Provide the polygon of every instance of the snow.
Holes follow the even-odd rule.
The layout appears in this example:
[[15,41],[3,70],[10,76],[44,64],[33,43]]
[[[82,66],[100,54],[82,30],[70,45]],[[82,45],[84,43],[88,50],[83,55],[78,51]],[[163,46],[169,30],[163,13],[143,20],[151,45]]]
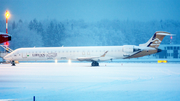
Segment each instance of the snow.
[[0,101],[8,101],[15,100],[32,101],[34,95],[36,97],[36,101],[58,101],[62,100],[67,101],[107,101],[132,100],[136,101],[143,100],[157,100],[174,101],[180,100],[180,63],[169,63],[165,64],[151,63],[100,63],[100,67],[91,67],[89,63],[70,63],[72,64],[64,63],[20,63],[13,67],[9,64],[0,64]]

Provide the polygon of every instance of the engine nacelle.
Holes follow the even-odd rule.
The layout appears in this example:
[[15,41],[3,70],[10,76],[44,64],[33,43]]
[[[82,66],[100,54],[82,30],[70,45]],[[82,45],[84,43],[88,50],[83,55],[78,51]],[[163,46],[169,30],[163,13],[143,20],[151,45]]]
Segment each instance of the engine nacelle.
[[123,48],[123,52],[130,53],[132,53],[140,50],[142,50],[137,47],[138,46],[130,45],[124,45]]

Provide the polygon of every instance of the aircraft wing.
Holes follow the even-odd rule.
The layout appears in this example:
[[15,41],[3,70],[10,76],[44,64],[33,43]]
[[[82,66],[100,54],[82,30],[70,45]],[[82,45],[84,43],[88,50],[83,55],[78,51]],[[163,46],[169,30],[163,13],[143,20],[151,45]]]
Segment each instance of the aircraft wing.
[[78,57],[77,60],[82,61],[94,61],[100,57]]
[[105,57],[108,51],[106,51],[103,55],[99,56],[95,56],[87,57],[78,57],[77,60],[82,61],[101,61],[110,60],[112,58],[110,57]]

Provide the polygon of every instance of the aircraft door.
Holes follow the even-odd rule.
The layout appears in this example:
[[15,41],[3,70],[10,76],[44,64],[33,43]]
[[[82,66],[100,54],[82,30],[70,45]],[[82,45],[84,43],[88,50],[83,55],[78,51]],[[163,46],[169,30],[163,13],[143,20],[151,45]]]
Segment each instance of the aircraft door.
[[85,51],[82,51],[82,56],[85,56]]
[[87,56],[91,56],[90,51],[87,51]]
[[22,58],[27,58],[27,54],[26,53],[22,53]]

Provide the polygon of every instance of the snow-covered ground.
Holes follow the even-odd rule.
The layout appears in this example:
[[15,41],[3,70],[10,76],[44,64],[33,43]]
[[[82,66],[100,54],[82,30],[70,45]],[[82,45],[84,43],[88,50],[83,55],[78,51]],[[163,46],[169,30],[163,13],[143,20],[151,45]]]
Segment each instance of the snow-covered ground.
[[11,64],[0,64],[0,101],[9,100],[9,99],[27,101],[32,101],[34,95],[36,97],[36,101],[121,101],[125,101],[129,100],[138,101],[140,100],[145,101],[159,100],[164,101],[180,101],[180,64],[176,63],[159,64],[157,63],[100,63],[100,67],[91,67],[89,63],[74,63],[70,64],[66,63],[21,63],[13,67]]

